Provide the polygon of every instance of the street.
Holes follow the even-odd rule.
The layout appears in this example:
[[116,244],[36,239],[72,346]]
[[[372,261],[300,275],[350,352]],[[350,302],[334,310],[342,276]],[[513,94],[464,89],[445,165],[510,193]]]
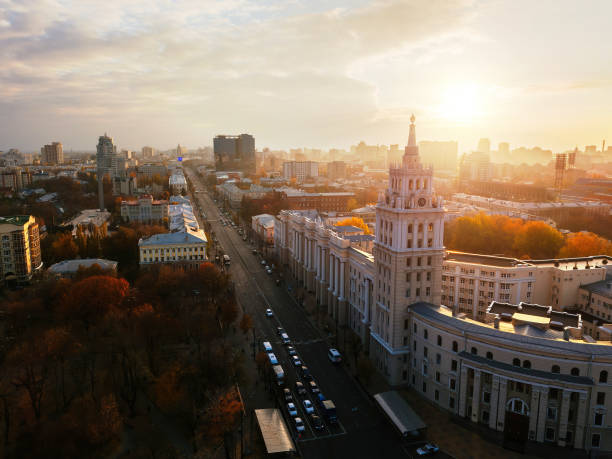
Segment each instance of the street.
[[[223,226],[220,221],[224,218],[205,189],[203,182],[195,172],[187,168],[186,173],[197,192],[193,196],[206,218],[224,251],[232,260],[228,270],[235,285],[237,299],[244,311],[253,317],[257,349],[259,353],[262,341],[270,341],[277,357],[285,372],[286,386],[291,389],[296,408],[305,425],[305,429],[298,441],[298,450],[304,458],[388,458],[409,457],[398,435],[377,408],[343,367],[332,364],[326,355],[330,345],[315,327],[311,325],[304,311],[287,291],[286,283],[275,284],[278,273],[267,274],[261,263],[261,256],[252,254],[252,247],[230,226]],[[307,382],[298,373],[277,333],[277,327],[282,327],[288,334],[302,361],[309,369],[321,392],[335,403],[339,422],[332,425],[326,422],[324,430],[316,431],[309,417],[304,411],[303,403],[304,397],[296,394],[294,381]],[[287,411],[286,403],[279,399],[279,405],[285,416],[289,428],[295,433],[295,426]],[[315,411],[323,418],[316,401],[316,396],[307,391],[307,397],[315,407]],[[265,317],[265,308],[272,308],[274,317]],[[249,406],[247,401],[247,409],[264,408],[261,406]],[[257,390],[265,391],[262,383]]]

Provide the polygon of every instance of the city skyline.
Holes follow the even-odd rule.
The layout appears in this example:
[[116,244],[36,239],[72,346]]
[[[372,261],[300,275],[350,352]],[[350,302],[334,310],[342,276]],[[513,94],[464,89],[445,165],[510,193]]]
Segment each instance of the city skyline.
[[[486,2],[457,0],[452,2],[338,1],[332,3],[218,2],[144,3],[106,2],[104,11],[91,4],[5,1],[0,6],[0,54],[5,64],[0,76],[0,147],[36,151],[51,138],[61,140],[67,150],[93,150],[99,133],[109,131],[128,149],[150,144],[171,148],[179,138],[184,145],[206,145],[220,132],[253,132],[259,145],[285,149],[300,145],[321,148],[345,147],[362,139],[371,144],[403,144],[411,112],[419,118],[423,140],[458,140],[460,151],[470,151],[482,136],[520,146],[541,145],[559,152],[580,145],[600,144],[603,138],[612,138],[612,116],[604,105],[612,93],[612,64],[601,58],[612,51],[605,26],[612,8],[608,2],[591,2],[588,10],[567,2]],[[571,32],[579,22],[591,24],[579,34]],[[95,26],[87,25],[95,10]]]

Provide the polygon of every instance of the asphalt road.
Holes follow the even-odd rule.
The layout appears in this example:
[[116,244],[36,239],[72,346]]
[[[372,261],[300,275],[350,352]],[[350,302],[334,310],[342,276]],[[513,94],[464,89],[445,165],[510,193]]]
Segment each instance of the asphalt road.
[[[331,363],[326,355],[330,345],[308,321],[304,312],[286,290],[286,284],[276,285],[274,281],[278,276],[276,272],[269,276],[261,264],[261,257],[253,255],[252,249],[232,227],[221,225],[223,217],[207,193],[201,192],[193,195],[204,213],[225,253],[231,257],[230,273],[235,284],[237,298],[243,309],[253,317],[257,342],[270,341],[286,375],[286,387],[290,387],[300,417],[304,420],[305,430],[297,441],[299,450],[303,458],[395,458],[410,457],[400,438],[370,399],[364,394],[344,368]],[[303,364],[308,367],[321,392],[335,403],[339,421],[337,425],[326,424],[324,431],[315,431],[309,417],[304,411],[302,402],[305,397],[296,393],[294,383],[301,379],[277,333],[277,326],[283,327],[291,339]],[[188,168],[186,172],[197,190],[206,190],[200,177]],[[288,421],[288,427],[295,432],[295,427],[287,412],[286,403],[282,402],[281,407]],[[321,415],[313,394],[308,392],[306,397],[312,401],[317,413]],[[265,318],[265,308],[272,308],[275,317]]]

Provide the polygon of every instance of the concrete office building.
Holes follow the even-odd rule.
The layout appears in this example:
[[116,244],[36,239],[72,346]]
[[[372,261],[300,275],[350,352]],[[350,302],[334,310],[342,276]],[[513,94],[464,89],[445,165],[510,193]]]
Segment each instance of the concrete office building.
[[186,228],[185,231],[171,233],[157,234],[151,236],[145,239],[140,239],[138,245],[139,246],[140,264],[143,267],[156,264],[164,264],[173,266],[178,268],[197,269],[201,264],[207,260],[206,250],[207,244],[207,240],[205,234],[202,230],[197,229]]
[[151,195],[142,195],[137,200],[129,201],[123,200],[121,203],[121,218],[128,222],[153,223],[160,224],[168,220],[168,208],[169,204],[167,200],[154,200]]
[[53,143],[45,145],[41,148],[41,165],[58,165],[63,164],[64,160],[63,148],[62,143],[58,142],[53,142]]
[[0,217],[0,242],[1,246],[0,259],[0,278],[5,282],[15,282],[20,283],[29,281],[34,273],[42,268],[42,263],[40,245],[39,228],[33,216],[29,215],[20,215],[16,216],[8,216]]
[[215,165],[217,171],[241,171],[247,173],[255,173],[255,141],[254,137],[248,134],[242,134],[238,136],[217,135],[213,141],[214,149]]
[[332,161],[327,164],[327,175],[328,179],[333,181],[339,179],[345,179],[347,174],[346,169],[346,163],[343,161]]

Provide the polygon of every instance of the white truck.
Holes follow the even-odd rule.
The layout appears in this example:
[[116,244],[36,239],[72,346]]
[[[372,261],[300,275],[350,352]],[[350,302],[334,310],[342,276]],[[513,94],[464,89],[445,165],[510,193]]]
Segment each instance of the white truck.
[[225,254],[223,256],[223,261],[226,266],[229,266],[231,261],[229,255]]

